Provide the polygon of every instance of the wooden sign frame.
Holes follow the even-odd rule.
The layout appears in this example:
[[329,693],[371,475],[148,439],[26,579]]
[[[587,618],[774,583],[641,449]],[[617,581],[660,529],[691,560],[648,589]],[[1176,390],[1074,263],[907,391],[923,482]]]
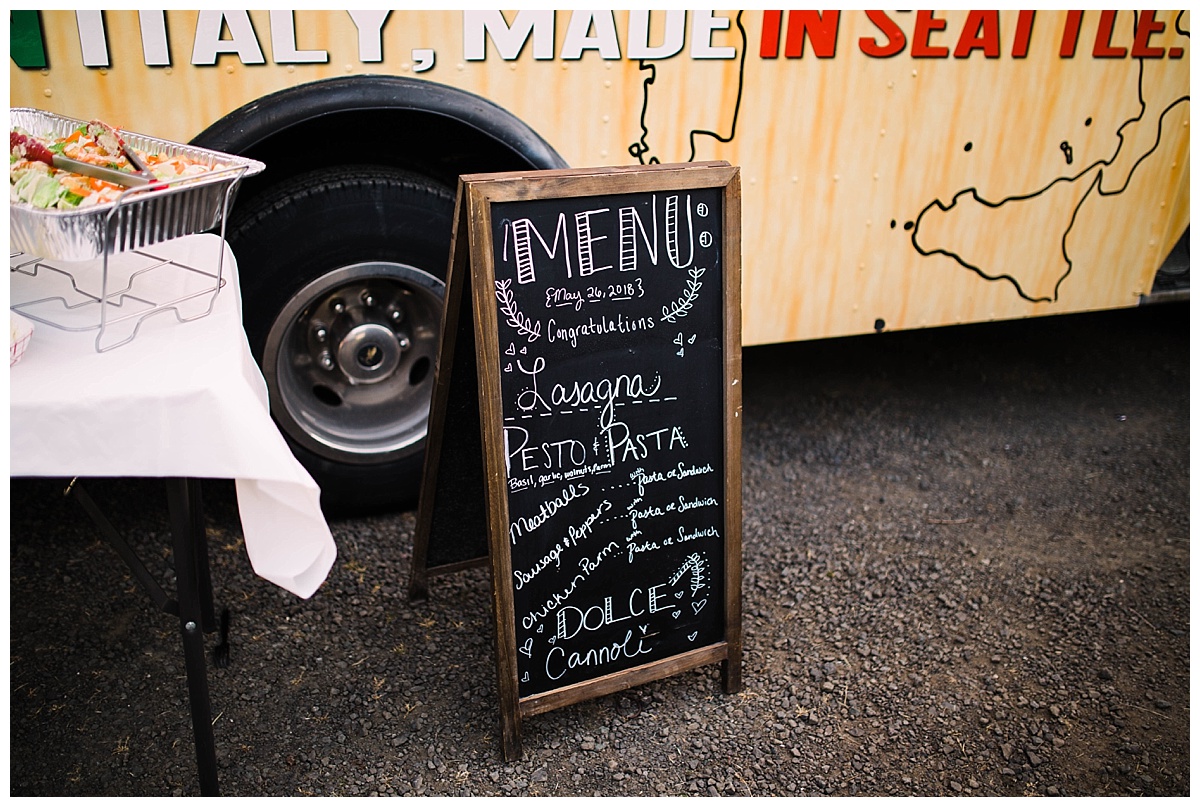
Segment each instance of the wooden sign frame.
[[[731,693],[741,690],[742,631],[741,626],[741,432],[740,177],[738,169],[722,161],[685,164],[464,175],[460,178],[443,329],[436,374],[425,469],[417,523],[410,594],[415,599],[427,596],[427,577],[490,561],[503,755],[510,761],[521,755],[521,720],[527,717],[720,661],[724,691]],[[493,205],[633,194],[675,194],[715,188],[720,200],[720,325],[721,453],[723,512],[719,539],[722,553],[720,639],[672,655],[552,689],[520,695],[510,527],[509,493],[503,407],[493,219]],[[466,541],[453,552],[435,552],[449,541]],[[472,533],[486,531],[487,555]]]

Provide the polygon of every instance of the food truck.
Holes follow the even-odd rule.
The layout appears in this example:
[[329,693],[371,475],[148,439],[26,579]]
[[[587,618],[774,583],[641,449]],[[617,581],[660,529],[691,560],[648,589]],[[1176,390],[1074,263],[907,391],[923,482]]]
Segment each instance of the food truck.
[[48,111],[258,160],[267,168],[243,182],[224,231],[238,262],[246,334],[268,385],[273,417],[332,508],[382,508],[413,500],[420,480],[458,178],[462,173],[723,160],[741,169],[743,345],[755,345],[1135,306],[1156,295],[1155,279],[1189,226],[1190,14],[1186,11],[493,10],[375,11],[10,10],[10,106]]

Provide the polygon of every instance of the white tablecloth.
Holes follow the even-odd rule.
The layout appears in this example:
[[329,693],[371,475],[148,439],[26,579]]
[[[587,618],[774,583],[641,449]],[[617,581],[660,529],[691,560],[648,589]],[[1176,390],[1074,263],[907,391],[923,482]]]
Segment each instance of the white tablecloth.
[[[159,244],[146,250],[189,265],[215,269],[219,246],[224,249],[224,286],[210,315],[182,324],[168,311],[146,318],[132,342],[102,353],[95,352],[95,332],[72,333],[35,322],[34,336],[22,360],[10,370],[10,474],[14,476],[234,478],[247,553],[256,574],[300,596],[310,597],[325,579],[336,557],[336,547],[319,505],[319,488],[290,452],[269,414],[266,384],[251,355],[241,323],[241,304],[233,253],[214,235],[198,235]],[[48,284],[61,283],[64,276],[10,272],[11,305],[43,298]],[[178,272],[154,270],[138,284],[184,282]],[[99,284],[99,263],[88,271],[77,271],[81,264],[65,264],[81,282]],[[205,309],[207,299],[189,302],[185,315]],[[122,255],[109,262],[114,264],[141,259]]]

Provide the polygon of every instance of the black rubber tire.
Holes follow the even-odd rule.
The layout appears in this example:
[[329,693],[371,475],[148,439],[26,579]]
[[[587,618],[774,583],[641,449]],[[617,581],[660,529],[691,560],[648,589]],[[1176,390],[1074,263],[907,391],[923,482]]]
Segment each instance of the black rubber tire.
[[[412,265],[444,281],[451,242],[454,205],[454,191],[419,175],[385,166],[344,166],[294,176],[239,206],[227,226],[227,237],[238,264],[243,303],[243,320],[253,355],[262,368],[265,344],[273,324],[288,301],[309,283],[336,268],[365,261],[389,261]],[[321,487],[325,512],[340,515],[390,511],[414,506],[419,490],[425,440],[401,457],[378,463],[348,463],[333,461],[304,447],[282,430],[293,452]]]

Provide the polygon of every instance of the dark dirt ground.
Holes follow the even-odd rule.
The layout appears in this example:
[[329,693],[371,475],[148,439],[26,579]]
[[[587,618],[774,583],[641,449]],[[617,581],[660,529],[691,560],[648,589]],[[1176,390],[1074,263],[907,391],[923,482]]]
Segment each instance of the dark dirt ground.
[[[222,792],[227,795],[1114,795],[1190,795],[1190,307],[1175,303],[1134,310],[747,349],[744,355],[744,691],[723,695],[716,666],[526,719],[522,760],[500,759],[488,579],[480,569],[434,579],[429,603],[407,602],[413,513],[335,521],[340,557],[322,591],[305,602],[254,576],[243,552],[231,484],[205,485],[216,598],[233,610],[233,664],[210,672]],[[177,624],[150,604],[58,479],[11,482],[9,598],[10,795],[157,796],[198,792]],[[87,487],[168,585],[172,579],[160,482],[95,479]]]

